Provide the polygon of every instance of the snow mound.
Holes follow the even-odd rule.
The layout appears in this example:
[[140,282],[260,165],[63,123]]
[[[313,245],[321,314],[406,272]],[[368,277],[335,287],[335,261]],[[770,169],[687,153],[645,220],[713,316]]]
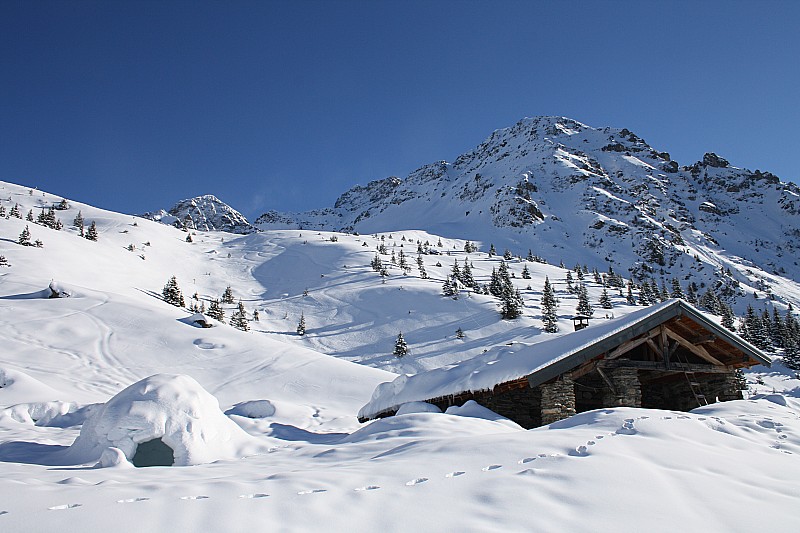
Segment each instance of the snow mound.
[[0,418],[7,416],[19,423],[41,426],[48,426],[53,419],[75,412],[77,408],[76,404],[72,402],[52,401],[47,402],[41,402],[17,404],[0,411]]
[[[105,453],[106,459],[99,464],[117,464],[105,450],[117,447],[133,465],[145,466],[174,464],[180,466],[200,464],[223,459],[232,459],[266,450],[266,446],[246,433],[220,411],[217,400],[192,378],[185,375],[158,374],[142,380],[124,389],[105,404],[82,426],[80,434],[70,448],[68,455],[82,463],[99,460]],[[157,459],[151,464],[144,455],[146,450],[149,459],[169,457],[172,452],[171,461]]]
[[53,400],[61,395],[60,393],[51,387],[22,372],[6,368],[0,367],[0,405],[10,406],[15,404],[36,402]]
[[248,418],[256,419],[259,418],[266,418],[274,415],[276,411],[275,406],[268,400],[252,400],[254,401],[249,401],[238,403],[224,413],[227,415],[236,415]]
[[515,429],[524,429],[516,423],[479,404],[473,400],[469,400],[461,406],[450,406],[445,412],[445,414],[466,417],[478,418],[501,423]]
[[397,415],[420,413],[441,413],[441,409],[434,405],[426,402],[417,401],[415,402],[409,402],[401,405],[396,414]]

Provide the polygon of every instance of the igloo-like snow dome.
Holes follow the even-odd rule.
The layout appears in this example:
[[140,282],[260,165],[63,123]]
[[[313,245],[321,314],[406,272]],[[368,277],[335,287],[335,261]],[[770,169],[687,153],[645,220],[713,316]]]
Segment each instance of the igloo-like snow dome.
[[84,463],[100,459],[108,448],[117,448],[136,466],[194,465],[224,459],[233,459],[267,450],[267,445],[248,434],[222,412],[216,399],[191,377],[184,375],[157,374],[133,384],[114,396],[83,424],[79,435],[67,452],[73,459]]

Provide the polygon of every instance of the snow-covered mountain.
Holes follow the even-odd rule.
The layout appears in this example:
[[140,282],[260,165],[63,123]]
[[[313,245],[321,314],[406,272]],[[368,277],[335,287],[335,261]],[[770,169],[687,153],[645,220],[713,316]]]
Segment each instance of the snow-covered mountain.
[[145,213],[141,217],[175,226],[182,229],[196,229],[206,231],[222,231],[239,234],[247,234],[256,231],[243,215],[213,195],[204,195],[180,201],[167,211],[163,210]]
[[485,251],[491,243],[524,256],[528,249],[552,263],[607,265],[641,280],[677,277],[711,285],[732,302],[749,295],[739,288],[742,283],[783,299],[786,280],[800,281],[800,188],[767,172],[736,168],[717,155],[707,152],[702,161],[682,167],[666,153],[655,149],[628,129],[594,128],[564,117],[525,118],[511,127],[495,131],[483,143],[450,163],[441,161],[421,167],[403,179],[392,177],[355,187],[341,195],[332,208],[302,213],[267,212],[254,222],[258,228],[299,228],[366,233],[390,231],[402,225],[456,238],[481,240]]

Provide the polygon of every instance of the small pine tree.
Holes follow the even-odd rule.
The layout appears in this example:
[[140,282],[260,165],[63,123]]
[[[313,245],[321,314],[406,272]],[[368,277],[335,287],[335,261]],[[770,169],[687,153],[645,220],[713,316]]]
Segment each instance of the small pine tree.
[[513,259],[513,255],[511,251],[505,248],[503,256],[505,260],[509,260]]
[[31,235],[27,224],[20,234],[18,238],[18,244],[25,246],[31,246]]
[[0,217],[6,217],[6,211],[5,206],[1,205],[0,206]]
[[193,242],[192,238],[191,233],[188,233],[185,240],[186,242],[191,243]]
[[69,204],[65,198],[62,198],[60,202],[56,205],[55,209],[60,210],[66,210],[70,208]]
[[225,314],[222,308],[218,299],[211,300],[208,310],[207,315],[212,318],[221,322],[223,322],[225,318]]
[[162,294],[165,301],[166,302],[172,305],[184,308],[185,304],[181,290],[179,288],[176,277],[172,276],[162,290]]
[[79,211],[79,212],[75,217],[73,221],[73,226],[79,231],[79,235],[84,238],[84,219],[83,219],[81,211]]
[[524,279],[531,279],[531,277],[527,264],[525,264],[521,273],[521,277]]
[[259,322],[260,318],[260,317],[259,313],[257,309],[254,309],[253,314],[253,321],[255,322]]
[[227,286],[223,294],[221,299],[222,303],[229,304],[233,304],[234,302],[234,298],[231,287]]
[[450,276],[447,276],[442,286],[442,295],[446,297],[455,297],[458,293],[457,285],[456,287],[451,281]]
[[34,242],[34,246],[38,248],[42,248],[43,247],[43,243],[40,239],[36,239]]
[[489,257],[492,257],[496,255],[497,254],[494,244],[490,244],[490,248],[488,253]]
[[306,325],[304,315],[302,312],[301,315],[296,331],[299,336],[301,336],[305,335],[306,331]]
[[680,282],[678,278],[673,278],[671,284],[672,282],[672,289],[670,295],[671,298],[678,298],[682,299],[685,298]]
[[26,221],[30,222],[34,222],[34,218],[32,209],[31,209],[26,216]]
[[19,206],[16,202],[13,207],[10,209],[9,213],[9,217],[14,217],[20,219],[22,218],[21,214],[19,210]]
[[231,315],[230,325],[240,330],[245,331],[249,331],[249,326],[246,312],[243,303],[239,300],[237,310]]
[[629,305],[636,305],[636,300],[633,295],[632,289],[633,283],[629,280],[627,284],[627,288],[626,303]]
[[96,226],[96,224],[93,220],[89,228],[86,233],[85,238],[92,241],[97,241],[98,239],[98,234]]
[[455,331],[456,338],[461,339],[463,339],[465,336],[463,329],[460,327]]
[[583,316],[592,316],[594,311],[592,307],[589,302],[588,296],[588,292],[585,285],[581,283],[579,284],[577,289],[578,297],[578,303],[576,307],[576,314]]
[[396,340],[394,349],[393,354],[399,358],[403,357],[409,353],[409,349],[407,344],[403,336],[401,331]]
[[554,291],[548,277],[546,277],[542,294],[541,302],[542,316],[542,322],[544,331],[548,333],[554,333],[558,332],[557,302]]
[[599,300],[601,308],[606,309],[612,309],[613,306],[607,291],[604,287]]
[[1,255],[0,256],[0,266],[4,266],[9,267],[11,266],[8,262],[5,256]]

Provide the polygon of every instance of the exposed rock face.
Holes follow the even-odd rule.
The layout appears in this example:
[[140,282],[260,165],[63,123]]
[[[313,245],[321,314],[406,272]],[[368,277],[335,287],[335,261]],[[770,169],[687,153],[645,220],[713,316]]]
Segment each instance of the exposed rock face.
[[175,226],[182,229],[209,231],[224,231],[232,233],[245,234],[257,231],[242,214],[212,195],[205,195],[181,201],[167,211],[162,210],[141,215],[146,218]]

